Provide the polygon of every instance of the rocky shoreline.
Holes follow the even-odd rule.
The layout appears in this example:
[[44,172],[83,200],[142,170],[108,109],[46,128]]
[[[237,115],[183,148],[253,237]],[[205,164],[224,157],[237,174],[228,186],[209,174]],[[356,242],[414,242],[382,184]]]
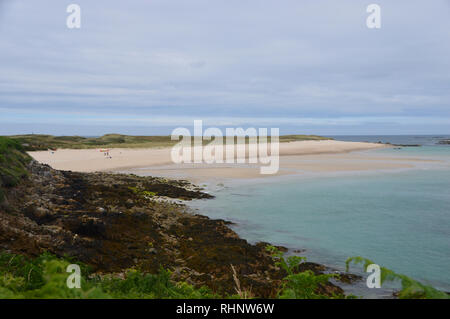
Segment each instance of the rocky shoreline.
[[[7,190],[6,198],[0,206],[0,250],[33,257],[45,252],[72,257],[90,266],[95,273],[122,276],[128,268],[137,268],[145,272],[155,273],[162,267],[172,270],[174,280],[182,280],[197,286],[206,285],[218,294],[235,294],[235,287],[231,265],[235,268],[242,286],[250,289],[255,296],[266,298],[275,297],[285,273],[276,266],[265,248],[267,244],[263,243],[252,245],[242,239],[228,227],[228,222],[194,214],[183,204],[176,199],[188,200],[213,197],[186,181],[177,181],[160,178],[118,174],[98,173],[80,173],[56,170],[32,160],[28,166],[30,176],[18,185]],[[309,262],[301,264],[300,270],[311,270],[318,274],[328,271],[325,266]],[[330,283],[319,288],[324,294],[343,294],[342,288]],[[351,275],[343,275],[341,280],[346,283],[356,278]]]
[[443,145],[450,145],[450,139],[442,139],[444,140],[440,140],[438,143],[438,144]]

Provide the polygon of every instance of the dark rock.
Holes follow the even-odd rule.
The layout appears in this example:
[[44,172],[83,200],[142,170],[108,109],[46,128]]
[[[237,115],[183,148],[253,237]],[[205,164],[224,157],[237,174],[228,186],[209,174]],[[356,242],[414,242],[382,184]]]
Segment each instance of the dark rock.
[[[235,290],[231,265],[236,269],[242,288],[251,290],[254,295],[267,298],[276,297],[282,279],[286,274],[277,268],[266,250],[267,243],[249,244],[228,227],[229,222],[191,214],[184,205],[175,203],[164,198],[189,200],[199,198],[211,198],[212,196],[196,189],[186,181],[174,181],[153,177],[142,177],[118,174],[95,173],[91,174],[53,170],[48,166],[32,161],[29,168],[31,173],[27,181],[15,187],[8,196],[10,206],[14,208],[13,214],[0,209],[0,248],[29,256],[36,256],[45,251],[61,256],[72,256],[91,267],[95,271],[101,273],[122,273],[128,268],[138,266],[145,272],[156,273],[162,267],[176,271],[178,279],[190,282],[197,286],[207,285],[216,293],[234,294]],[[319,273],[325,267],[312,263],[306,263],[300,267]],[[336,292],[339,288],[331,284],[320,288],[327,293]],[[283,252],[288,249],[279,247]],[[158,195],[145,196],[150,193]]]

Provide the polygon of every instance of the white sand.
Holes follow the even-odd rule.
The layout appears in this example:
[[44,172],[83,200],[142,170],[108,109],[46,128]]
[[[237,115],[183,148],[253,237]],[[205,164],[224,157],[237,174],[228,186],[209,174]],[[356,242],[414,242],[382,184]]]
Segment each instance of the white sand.
[[[110,149],[111,158],[107,158],[99,149],[86,149],[82,150],[60,149],[53,153],[49,151],[30,152],[31,156],[38,161],[49,165],[56,169],[84,172],[105,171],[125,171],[139,174],[185,178],[198,182],[212,179],[231,178],[252,178],[272,176],[260,174],[259,164],[173,164],[170,156],[171,148],[165,148],[133,149],[128,148],[124,149]],[[374,149],[387,147],[383,144],[326,140],[324,141],[299,141],[280,144],[280,171],[275,175],[282,175],[302,172],[367,170],[378,169],[391,169],[413,167],[415,161],[421,159],[407,158],[403,159],[369,155],[364,153],[350,153],[348,152]]]
[[[149,167],[172,164],[170,154],[171,148],[153,148],[139,149],[126,148],[122,149],[110,149],[111,159],[105,157],[103,153],[98,149],[83,149],[79,150],[71,149],[60,149],[53,153],[50,151],[44,151],[28,152],[33,158],[42,163],[48,164],[56,169],[77,171],[82,172],[108,171],[131,168],[144,167]],[[303,141],[284,143],[280,143],[280,156],[331,153],[343,153],[358,150],[364,150],[385,147],[381,144],[354,142],[347,142],[328,140],[323,141]]]

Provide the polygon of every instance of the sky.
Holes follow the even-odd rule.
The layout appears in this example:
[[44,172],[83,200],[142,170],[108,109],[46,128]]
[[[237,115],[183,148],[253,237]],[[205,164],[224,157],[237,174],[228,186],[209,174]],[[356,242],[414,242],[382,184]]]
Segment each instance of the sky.
[[[203,120],[205,127],[278,127],[282,134],[360,135],[423,134],[450,134],[450,0],[372,0],[368,1],[354,0],[140,0],[118,1],[94,0],[0,0],[0,135],[37,133],[89,136],[116,133],[145,135],[168,134],[176,127],[192,128],[194,120]],[[66,27],[67,6],[74,3],[81,7],[81,29],[70,29]],[[366,7],[373,2],[381,7],[381,29],[368,29]]]

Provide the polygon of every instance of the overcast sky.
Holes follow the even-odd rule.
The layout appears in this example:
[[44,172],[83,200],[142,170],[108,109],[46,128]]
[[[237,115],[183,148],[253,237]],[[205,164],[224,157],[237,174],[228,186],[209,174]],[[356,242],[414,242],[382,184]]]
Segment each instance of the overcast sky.
[[[0,134],[37,133],[95,135],[114,132],[132,134],[169,134],[177,126],[191,127],[194,119],[203,119],[206,126],[280,127],[281,133],[350,134],[450,134],[450,0],[419,1],[409,0],[383,1],[337,0],[140,0],[118,1],[94,0],[39,0],[0,0]],[[81,6],[81,29],[68,29],[66,25],[66,8],[72,2]],[[372,2],[381,6],[381,29],[368,29],[366,25],[367,7]]]

